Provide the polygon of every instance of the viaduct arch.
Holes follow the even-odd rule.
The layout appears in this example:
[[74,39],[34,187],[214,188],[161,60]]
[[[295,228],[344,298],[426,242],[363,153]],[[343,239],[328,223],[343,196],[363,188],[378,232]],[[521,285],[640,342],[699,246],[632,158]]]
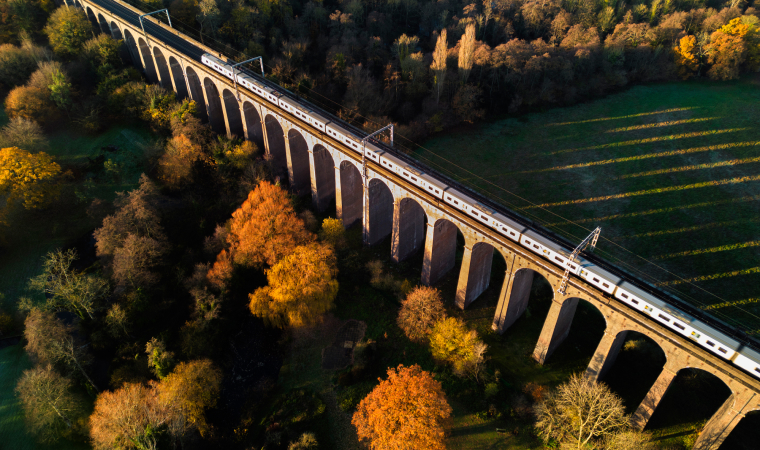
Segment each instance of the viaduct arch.
[[[370,242],[375,243],[390,235],[393,261],[401,261],[425,249],[421,279],[426,284],[433,284],[455,267],[456,235],[461,231],[465,244],[455,303],[465,309],[489,286],[493,255],[498,251],[506,261],[506,269],[493,322],[493,329],[502,334],[524,313],[532,280],[538,273],[556,290],[562,275],[559,269],[464,215],[432,200],[426,193],[374,164],[368,166],[365,180],[362,173],[360,159],[353,151],[321,134],[303,131],[300,120],[248,93],[237,99],[230,81],[195,61],[187,58],[164,42],[151,40],[152,50],[141,36],[141,31],[90,0],[79,0],[94,27],[106,32],[107,17],[112,19],[109,35],[116,36],[116,29],[123,35],[133,61],[144,70],[148,79],[181,93],[180,73],[187,81],[187,94],[197,102],[215,131],[244,136],[262,146],[282,176],[287,176],[290,185],[311,194],[313,203],[321,210],[328,209],[334,200],[337,213],[346,226],[360,222]],[[633,331],[646,336],[659,345],[667,359],[663,369],[634,414],[634,425],[644,428],[679,371],[693,369],[705,371],[720,379],[730,391],[730,395],[707,423],[694,449],[717,449],[745,415],[760,408],[760,382],[726,362],[691,344],[688,340],[613,300],[582,280],[572,278],[565,297],[555,294],[532,356],[541,364],[547,360],[566,337],[579,301],[588,302],[604,316],[606,328],[586,371],[588,379],[597,380],[613,365],[628,332]],[[171,29],[172,34],[208,52],[214,51]],[[169,28],[149,17],[149,21],[165,29]]]

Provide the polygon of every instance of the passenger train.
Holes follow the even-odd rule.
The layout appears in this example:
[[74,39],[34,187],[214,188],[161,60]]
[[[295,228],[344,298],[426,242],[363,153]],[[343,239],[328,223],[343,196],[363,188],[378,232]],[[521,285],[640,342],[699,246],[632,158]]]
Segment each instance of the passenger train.
[[[669,304],[616,275],[580,257],[575,262],[569,259],[573,249],[568,249],[490,208],[394,156],[371,142],[365,144],[365,156],[451,206],[493,229],[500,234],[556,265],[585,280],[606,294],[688,338],[709,351],[743,369],[756,378],[760,379],[760,354],[724,333]],[[358,153],[362,153],[362,138],[334,121],[285,94],[282,89],[257,79],[237,69],[211,54],[203,54],[202,63],[228,78],[238,83],[265,100],[287,111],[316,129],[339,141]]]

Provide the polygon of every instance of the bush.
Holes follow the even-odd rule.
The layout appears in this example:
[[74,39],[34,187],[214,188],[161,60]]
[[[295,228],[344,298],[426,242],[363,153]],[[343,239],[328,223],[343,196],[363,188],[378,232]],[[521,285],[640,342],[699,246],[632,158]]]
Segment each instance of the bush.
[[8,95],[5,102],[6,112],[10,119],[19,118],[35,121],[44,126],[50,125],[56,121],[60,116],[59,112],[50,97],[50,91],[33,87],[21,86],[13,89]]
[[49,144],[39,124],[31,120],[21,117],[17,117],[10,120],[10,122],[0,130],[0,148],[16,147],[34,153],[48,150]]
[[430,335],[430,345],[433,356],[438,360],[449,363],[458,376],[472,375],[477,379],[484,362],[484,355],[487,347],[478,337],[476,331],[467,329],[465,322],[458,318],[447,318],[436,323]]
[[445,308],[439,291],[435,288],[420,286],[411,291],[403,301],[397,320],[398,325],[409,339],[418,342],[424,341],[436,323],[445,318]]
[[32,54],[21,48],[8,44],[4,44],[0,46],[0,84],[8,88],[11,88],[25,84],[29,77],[37,67],[37,62]]

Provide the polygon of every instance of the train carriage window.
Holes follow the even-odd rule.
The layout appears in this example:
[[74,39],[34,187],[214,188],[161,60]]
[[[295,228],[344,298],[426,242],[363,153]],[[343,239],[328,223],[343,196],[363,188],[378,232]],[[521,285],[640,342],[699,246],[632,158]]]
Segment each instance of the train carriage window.
[[600,280],[598,278],[594,277],[593,280],[595,282],[599,282]]
[[457,200],[454,200],[454,204],[456,205],[460,205],[459,204]]
[[608,283],[602,283],[605,288],[609,288],[610,287]]
[[418,182],[417,178],[416,178],[412,176],[411,179],[416,182],[417,180]]
[[561,263],[564,261],[560,258],[555,256],[555,258],[554,259],[559,262]]
[[537,249],[539,249],[539,246],[534,244],[533,247]]
[[726,354],[727,352],[727,350],[723,348],[721,348],[719,347],[718,349],[721,353]]
[[629,297],[627,294],[623,293],[621,293],[621,297],[622,297],[626,299],[630,298]]
[[658,314],[658,317],[662,319],[667,322],[671,321],[670,320],[670,319],[662,314]]
[[631,302],[634,304],[638,305],[639,303],[639,301],[634,299],[631,299]]
[[673,325],[677,328],[681,330],[685,330],[685,327],[682,325],[676,322],[673,322]]
[[760,368],[756,367],[755,368],[754,370],[759,373],[760,373]]
[[435,189],[435,193],[439,194],[441,192],[437,189]]
[[477,213],[473,211],[472,214],[476,217],[478,217],[478,214]]
[[715,344],[713,344],[715,343],[709,340],[708,341],[707,339],[706,344],[712,347],[714,347]]

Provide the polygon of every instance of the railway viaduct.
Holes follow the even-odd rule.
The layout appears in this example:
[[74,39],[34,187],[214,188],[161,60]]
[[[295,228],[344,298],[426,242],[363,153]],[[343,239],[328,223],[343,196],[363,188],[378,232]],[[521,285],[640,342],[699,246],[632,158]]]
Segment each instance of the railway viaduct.
[[310,127],[297,117],[242,89],[238,98],[232,82],[200,63],[201,54],[207,53],[224,56],[152,17],[144,18],[145,34],[138,20],[142,12],[118,0],[65,0],[69,7],[83,8],[97,30],[124,41],[131,60],[150,80],[176,92],[180,98],[191,98],[198,103],[201,114],[217,132],[248,138],[266,151],[294,191],[311,197],[315,208],[323,210],[335,203],[337,214],[346,226],[360,223],[370,246],[391,237],[392,259],[398,263],[424,249],[421,282],[429,285],[437,282],[456,265],[456,242],[458,231],[463,235],[465,243],[455,300],[457,306],[464,309],[489,287],[494,252],[500,252],[507,266],[492,328],[502,334],[525,312],[534,276],[544,277],[553,287],[554,297],[533,354],[535,360],[543,364],[567,336],[579,301],[589,302],[605,316],[606,328],[586,372],[588,378],[597,381],[613,364],[629,331],[641,333],[659,345],[667,358],[663,369],[634,414],[632,421],[638,429],[645,426],[679,371],[690,368],[706,371],[723,381],[732,393],[704,427],[694,447],[700,450],[717,449],[745,415],[760,408],[760,381],[754,378],[656,322],[616,301],[581,279],[572,277],[565,296],[555,293],[563,274],[560,269],[442,202],[375,163],[368,161],[366,181],[362,175],[362,158],[342,143]]

